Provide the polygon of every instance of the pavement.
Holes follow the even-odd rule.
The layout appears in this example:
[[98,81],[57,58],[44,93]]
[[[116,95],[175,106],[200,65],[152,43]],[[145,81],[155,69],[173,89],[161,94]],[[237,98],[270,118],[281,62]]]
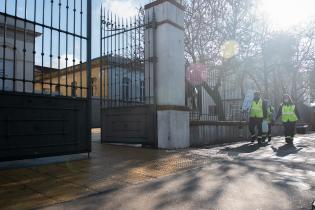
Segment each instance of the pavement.
[[46,209],[50,210],[69,209],[188,209],[233,209],[238,210],[255,209],[285,210],[310,209],[315,196],[315,134],[298,135],[293,146],[286,145],[283,138],[275,137],[271,143],[260,146],[248,142],[244,142],[201,148],[194,148],[185,150],[171,151],[121,146],[107,145],[94,142],[92,146],[94,150],[90,159],[81,154],[75,158],[71,156],[70,160],[46,164],[45,161],[38,161],[34,164],[23,162],[23,167],[15,168],[11,165],[0,165],[0,209]]

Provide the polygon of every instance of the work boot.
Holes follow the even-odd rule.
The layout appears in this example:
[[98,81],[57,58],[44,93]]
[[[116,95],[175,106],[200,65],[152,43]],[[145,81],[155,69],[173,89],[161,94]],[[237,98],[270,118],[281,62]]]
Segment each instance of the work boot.
[[268,136],[268,142],[271,142],[272,138],[271,136]]
[[287,144],[293,144],[293,137],[286,137],[285,140]]

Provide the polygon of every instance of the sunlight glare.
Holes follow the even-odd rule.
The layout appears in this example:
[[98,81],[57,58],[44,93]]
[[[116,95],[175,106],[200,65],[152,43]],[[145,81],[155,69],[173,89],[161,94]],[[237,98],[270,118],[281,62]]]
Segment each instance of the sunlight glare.
[[229,59],[235,56],[239,53],[240,47],[238,42],[234,40],[230,40],[225,42],[224,43],[221,47],[221,54],[225,59]]
[[309,20],[310,18],[315,16],[315,0],[260,0],[260,10],[267,20],[269,24],[270,24],[276,29],[285,30],[297,25],[302,24]]

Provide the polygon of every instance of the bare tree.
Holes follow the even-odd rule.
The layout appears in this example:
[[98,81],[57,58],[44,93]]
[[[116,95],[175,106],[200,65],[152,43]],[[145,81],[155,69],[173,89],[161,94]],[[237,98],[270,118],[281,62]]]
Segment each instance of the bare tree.
[[[230,78],[236,78],[238,86],[234,88],[241,88],[241,96],[245,93],[249,83],[253,85],[255,89],[262,91],[266,98],[270,99],[276,104],[280,103],[281,97],[284,93],[288,93],[292,95],[295,100],[300,103],[304,103],[309,97],[311,89],[310,77],[315,65],[315,21],[314,21],[303,27],[291,30],[279,32],[275,31],[268,26],[265,20],[255,14],[257,0],[185,0],[184,4],[186,8],[185,23],[185,55],[187,65],[194,63],[201,63],[206,64],[209,75],[208,80],[197,86],[188,83],[190,90],[194,87],[198,89],[203,88],[212,99],[218,108],[218,114],[219,120],[224,120],[225,116],[220,89],[222,89],[222,83],[229,81]],[[239,50],[237,55],[227,58],[222,55],[222,46],[228,41],[234,41],[239,45]]]
[[[185,41],[186,63],[202,63],[207,65],[209,72],[216,72],[217,76],[214,78],[210,78],[201,85],[213,100],[217,107],[219,120],[224,120],[225,116],[220,89],[222,85],[222,81],[239,71],[240,64],[243,58],[251,54],[253,46],[251,43],[254,36],[252,32],[255,19],[254,15],[249,11],[253,8],[252,0],[244,0],[240,1],[232,0],[187,0],[185,3],[186,10],[185,23]],[[224,42],[232,41],[238,45],[239,51],[237,55],[227,58],[224,57],[221,50]]]

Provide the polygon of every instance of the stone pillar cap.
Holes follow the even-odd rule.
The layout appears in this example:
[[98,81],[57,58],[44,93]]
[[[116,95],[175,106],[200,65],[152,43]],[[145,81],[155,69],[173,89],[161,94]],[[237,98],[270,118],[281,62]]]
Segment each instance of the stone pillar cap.
[[145,4],[145,9],[149,9],[160,4],[165,3],[163,2],[168,2],[174,5],[178,8],[182,10],[184,10],[184,6],[182,4],[175,0],[157,0],[155,1],[150,3],[146,5]]

